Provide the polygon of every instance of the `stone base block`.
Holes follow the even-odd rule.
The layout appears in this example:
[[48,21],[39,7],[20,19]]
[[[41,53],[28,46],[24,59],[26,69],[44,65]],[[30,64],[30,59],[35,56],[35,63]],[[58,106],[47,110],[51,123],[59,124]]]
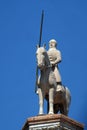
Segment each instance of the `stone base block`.
[[54,114],[50,115],[44,115],[32,117],[27,119],[27,120],[23,128],[21,129],[24,130],[84,130],[84,128],[83,124],[80,123],[64,115],[60,114]]

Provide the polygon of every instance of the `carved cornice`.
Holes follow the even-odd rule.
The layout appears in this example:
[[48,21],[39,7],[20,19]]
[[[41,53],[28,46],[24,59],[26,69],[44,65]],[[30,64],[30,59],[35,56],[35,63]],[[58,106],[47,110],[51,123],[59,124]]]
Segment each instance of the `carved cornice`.
[[27,119],[27,120],[22,130],[83,130],[84,128],[83,124],[81,124],[78,122],[62,114],[54,114],[50,115],[51,114],[47,115],[44,115],[32,117]]

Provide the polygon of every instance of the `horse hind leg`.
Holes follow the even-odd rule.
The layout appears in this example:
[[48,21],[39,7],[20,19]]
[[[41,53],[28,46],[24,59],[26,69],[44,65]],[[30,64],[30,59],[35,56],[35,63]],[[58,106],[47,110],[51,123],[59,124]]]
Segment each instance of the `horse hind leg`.
[[54,114],[57,114],[59,110],[59,108],[58,104],[54,104]]
[[68,115],[69,110],[67,106],[65,109],[65,115],[68,116]]
[[44,98],[42,90],[40,88],[38,89],[39,99],[39,115],[43,114],[43,106]]
[[67,116],[68,115],[68,111],[66,106],[62,106],[60,109],[60,113],[61,113]]
[[49,91],[49,114],[54,114],[53,105],[54,93],[54,88],[50,88]]

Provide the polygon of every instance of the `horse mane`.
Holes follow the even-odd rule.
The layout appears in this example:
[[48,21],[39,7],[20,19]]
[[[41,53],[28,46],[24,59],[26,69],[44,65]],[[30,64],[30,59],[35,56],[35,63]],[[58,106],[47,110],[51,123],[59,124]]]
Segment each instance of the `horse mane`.
[[46,58],[45,61],[46,59],[46,65],[49,66],[50,64],[50,62],[47,51],[45,49],[45,53],[44,54]]

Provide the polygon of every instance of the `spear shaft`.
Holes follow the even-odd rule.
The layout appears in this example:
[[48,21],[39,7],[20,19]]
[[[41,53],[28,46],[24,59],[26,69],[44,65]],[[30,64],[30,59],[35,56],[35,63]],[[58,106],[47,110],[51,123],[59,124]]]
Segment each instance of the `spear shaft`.
[[44,11],[42,9],[41,21],[40,27],[40,31],[39,44],[39,48],[41,46],[42,34],[43,21],[44,15]]
[[[41,20],[40,27],[40,31],[39,44],[39,48],[41,46],[42,34],[43,21],[44,15],[44,11],[42,10]],[[37,65],[36,70],[36,81],[35,90],[35,94],[37,92],[37,88],[38,78],[38,70],[39,72],[38,67]]]

